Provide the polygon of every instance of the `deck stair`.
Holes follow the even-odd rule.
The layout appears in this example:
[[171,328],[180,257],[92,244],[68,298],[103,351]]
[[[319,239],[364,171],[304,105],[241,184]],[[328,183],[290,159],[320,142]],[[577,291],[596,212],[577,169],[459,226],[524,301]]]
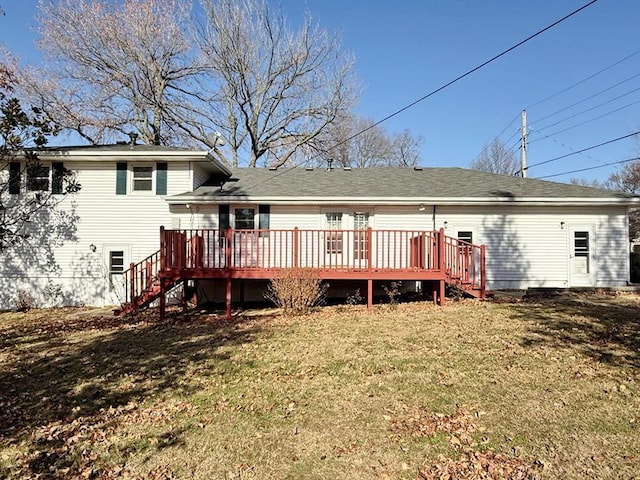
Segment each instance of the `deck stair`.
[[[130,264],[130,268],[124,272],[123,276],[125,280],[125,298],[120,307],[114,310],[114,314],[119,315],[123,315],[130,314],[147,307],[159,298],[162,292],[160,276],[161,270],[161,251],[158,250],[140,262]],[[170,278],[165,281],[165,293],[176,285],[180,278]]]

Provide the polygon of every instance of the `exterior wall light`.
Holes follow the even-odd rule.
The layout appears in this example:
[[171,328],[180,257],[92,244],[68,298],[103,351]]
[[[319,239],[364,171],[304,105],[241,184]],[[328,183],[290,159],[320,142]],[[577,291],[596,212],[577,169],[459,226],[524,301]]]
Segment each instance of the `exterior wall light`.
[[91,252],[95,253],[97,250],[97,248],[95,244],[91,243],[89,247]]
[[564,230],[565,226],[565,222],[563,221],[561,221],[560,224],[561,229]]

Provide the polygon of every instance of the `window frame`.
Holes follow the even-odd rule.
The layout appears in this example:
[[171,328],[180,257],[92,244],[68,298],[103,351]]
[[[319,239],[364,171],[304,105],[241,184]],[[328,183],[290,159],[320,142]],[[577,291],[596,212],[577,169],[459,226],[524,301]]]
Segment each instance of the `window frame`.
[[[32,165],[27,165],[26,170],[26,191],[31,192],[51,192],[52,181],[51,176],[51,165],[38,162]],[[36,175],[32,172],[40,170],[40,174]],[[46,169],[46,176],[44,173]]]
[[[332,210],[328,210],[323,213],[325,230],[327,230],[325,240],[325,253],[331,255],[342,255],[344,251],[344,223],[345,217],[349,216],[342,211]],[[330,216],[335,216],[340,218],[336,219],[330,218]],[[333,223],[339,220],[339,224]]]
[[[104,269],[108,283],[109,290],[114,291],[124,286],[124,282],[123,275],[130,266],[131,252],[131,244],[115,243],[113,244],[103,244],[102,249],[102,254]],[[122,252],[122,271],[114,270],[112,263],[112,252]],[[113,281],[117,278],[123,279],[118,282]]]
[[[258,224],[258,209],[256,205],[237,205],[232,207],[232,216],[233,214],[232,222],[234,231],[238,230],[243,231],[257,230]],[[252,227],[248,228],[238,228],[238,217],[237,212],[240,210],[252,210],[253,212],[251,220]]]
[[[156,168],[155,164],[143,163],[131,163],[128,169],[131,172],[129,184],[129,190],[131,194],[140,195],[153,195],[156,187]],[[136,178],[136,169],[150,169],[150,178]],[[148,189],[136,189],[136,181],[145,181],[150,182]]]

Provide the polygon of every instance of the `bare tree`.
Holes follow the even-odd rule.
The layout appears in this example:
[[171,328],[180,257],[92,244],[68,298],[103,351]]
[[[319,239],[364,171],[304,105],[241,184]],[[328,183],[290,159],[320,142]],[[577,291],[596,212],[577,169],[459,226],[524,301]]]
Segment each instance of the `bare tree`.
[[600,181],[593,179],[595,180],[588,180],[584,178],[572,177],[569,181],[570,184],[575,185],[591,187],[596,188],[606,188],[605,184],[604,186]]
[[12,63],[0,63],[0,253],[26,240],[36,231],[47,231],[53,225],[33,225],[39,219],[51,217],[43,214],[52,212],[56,206],[66,195],[77,192],[80,188],[73,173],[65,169],[58,170],[50,183],[49,176],[49,168],[40,164],[37,154],[30,147],[38,148],[47,144],[47,137],[57,132],[55,126],[43,112],[36,108],[25,110],[17,98],[12,97],[15,74]]
[[407,129],[398,134],[389,134],[383,126],[375,124],[375,121],[369,118],[357,117],[353,115],[347,115],[342,117],[328,128],[326,134],[322,135],[317,143],[317,149],[324,152],[315,164],[324,163],[330,158],[334,160],[337,165],[360,168],[387,166],[401,166],[410,167],[418,165],[420,159],[419,148],[422,142],[421,137],[413,136]]
[[232,164],[238,166],[242,154],[248,155],[248,166],[255,167],[259,159],[274,166],[284,165],[303,149],[312,147],[312,142],[353,105],[356,96],[352,73],[352,59],[341,50],[337,36],[315,25],[307,14],[298,30],[294,30],[286,23],[281,10],[271,10],[266,0],[201,0],[205,15],[198,29],[199,43],[212,80],[209,86],[213,87],[211,107],[213,116],[218,119],[220,130],[225,134],[232,152]]
[[173,144],[195,139],[204,144],[208,141],[197,109],[203,99],[198,98],[197,78],[201,71],[195,59],[190,40],[184,32],[190,12],[187,0],[125,0],[116,3],[103,0],[41,0],[39,4],[40,38],[38,44],[47,59],[44,68],[25,69],[21,82],[27,99],[56,121],[61,129],[73,131],[91,143],[103,143],[133,131],[145,142],[151,144]]
[[[636,195],[640,195],[640,159],[633,162],[625,164],[619,171],[612,174],[605,183],[606,188]],[[630,239],[636,239],[640,238],[640,209],[631,209],[629,216]]]
[[417,166],[420,162],[420,152],[419,150],[423,142],[423,138],[420,136],[415,136],[411,134],[409,130],[405,129],[400,133],[391,135],[391,154],[392,164],[396,166],[409,167]]
[[480,154],[471,164],[470,168],[476,170],[492,173],[506,175],[514,175],[520,168],[520,164],[513,152],[507,149],[503,143],[499,139],[494,139],[490,144],[485,146]]

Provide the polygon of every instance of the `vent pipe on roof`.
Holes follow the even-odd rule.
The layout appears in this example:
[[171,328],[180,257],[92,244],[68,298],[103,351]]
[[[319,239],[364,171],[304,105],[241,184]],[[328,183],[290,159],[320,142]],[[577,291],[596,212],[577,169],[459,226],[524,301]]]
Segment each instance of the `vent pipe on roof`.
[[138,137],[138,134],[134,132],[129,132],[128,135],[130,139],[130,145],[134,146],[135,145]]
[[327,160],[328,164],[327,171],[332,171],[332,164],[334,160],[333,158],[328,158]]

